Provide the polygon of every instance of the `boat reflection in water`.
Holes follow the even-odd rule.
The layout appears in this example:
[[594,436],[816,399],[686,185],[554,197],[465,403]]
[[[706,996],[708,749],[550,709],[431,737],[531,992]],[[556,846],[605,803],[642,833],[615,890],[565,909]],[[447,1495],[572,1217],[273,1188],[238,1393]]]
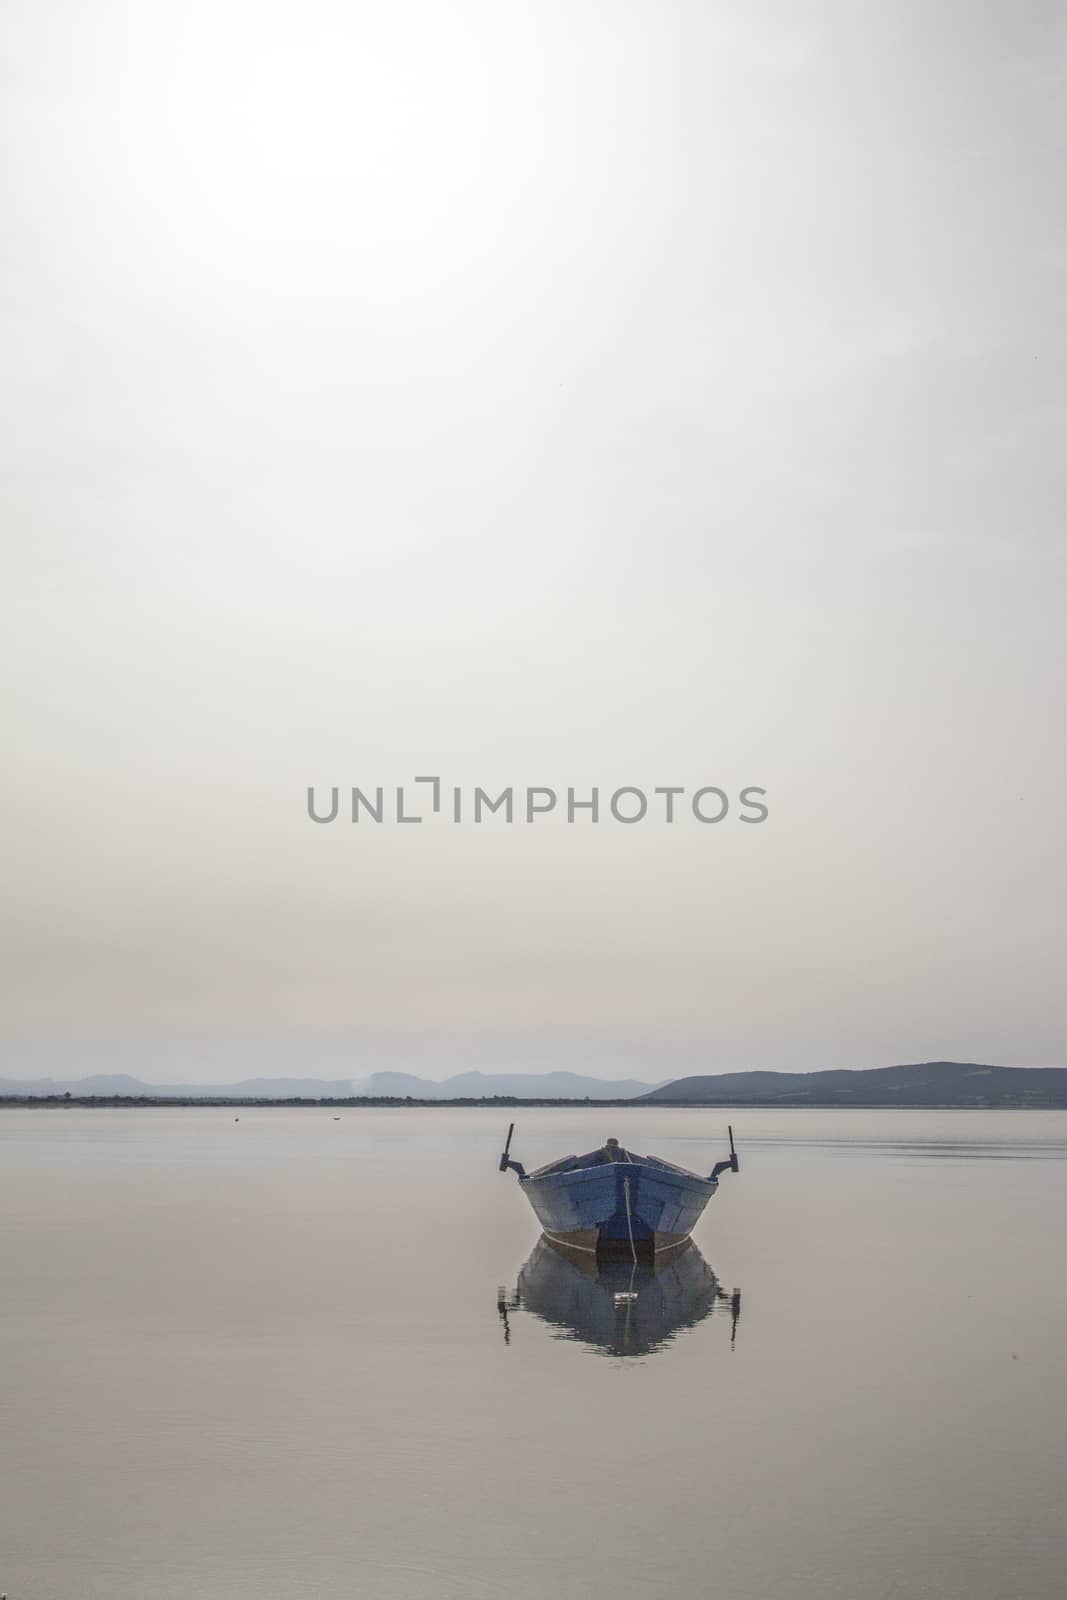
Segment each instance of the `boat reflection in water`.
[[614,1356],[645,1356],[668,1344],[681,1330],[692,1327],[716,1311],[731,1316],[731,1347],[735,1341],[740,1311],[740,1290],[724,1291],[696,1245],[689,1240],[653,1261],[605,1259],[558,1244],[543,1235],[521,1271],[513,1294],[498,1290],[498,1306],[506,1342],[510,1342],[512,1312],[526,1310],[559,1331],[555,1336],[581,1342],[598,1353]]

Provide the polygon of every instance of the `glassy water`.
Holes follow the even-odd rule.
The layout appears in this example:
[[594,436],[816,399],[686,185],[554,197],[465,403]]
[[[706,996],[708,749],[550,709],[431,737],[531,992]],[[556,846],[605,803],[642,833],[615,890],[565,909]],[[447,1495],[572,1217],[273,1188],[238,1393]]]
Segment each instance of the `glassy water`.
[[[479,1595],[743,1600],[1059,1599],[1065,1591],[1067,1113],[734,1111],[742,1173],[724,1176],[688,1251],[668,1269],[584,1271],[545,1246],[515,1178],[495,1169],[508,1115],[485,1110],[217,1110],[11,1111],[0,1114],[0,1588],[12,1600],[348,1600],[468,1600]],[[706,1172],[723,1151],[726,1113],[669,1109],[517,1110],[513,1153],[530,1167],[617,1136],[630,1148]]]

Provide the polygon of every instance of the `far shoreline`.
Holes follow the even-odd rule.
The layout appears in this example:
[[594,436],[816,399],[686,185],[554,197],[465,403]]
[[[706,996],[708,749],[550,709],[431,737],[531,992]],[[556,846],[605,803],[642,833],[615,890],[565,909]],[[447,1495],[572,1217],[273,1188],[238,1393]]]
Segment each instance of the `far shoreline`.
[[847,1098],[761,1098],[721,1100],[675,1100],[665,1101],[494,1097],[439,1099],[405,1097],[279,1098],[60,1095],[0,1095],[0,1110],[43,1109],[230,1109],[347,1109],[351,1110],[408,1109],[586,1109],[659,1111],[664,1110],[793,1110],[1010,1111],[1066,1111],[1067,1102],[991,1096],[981,1100],[859,1100]]

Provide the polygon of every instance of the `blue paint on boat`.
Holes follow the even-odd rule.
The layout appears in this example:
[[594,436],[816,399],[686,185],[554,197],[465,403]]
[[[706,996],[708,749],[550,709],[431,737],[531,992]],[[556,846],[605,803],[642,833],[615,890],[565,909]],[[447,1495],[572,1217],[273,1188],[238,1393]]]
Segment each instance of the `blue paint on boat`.
[[512,1126],[499,1168],[516,1171],[522,1188],[547,1236],[579,1249],[647,1253],[674,1247],[687,1239],[718,1186],[718,1173],[725,1169],[739,1171],[731,1134],[731,1157],[718,1163],[706,1178],[656,1157],[637,1155],[610,1138],[601,1149],[578,1156],[569,1156],[528,1174],[520,1163],[509,1159]]

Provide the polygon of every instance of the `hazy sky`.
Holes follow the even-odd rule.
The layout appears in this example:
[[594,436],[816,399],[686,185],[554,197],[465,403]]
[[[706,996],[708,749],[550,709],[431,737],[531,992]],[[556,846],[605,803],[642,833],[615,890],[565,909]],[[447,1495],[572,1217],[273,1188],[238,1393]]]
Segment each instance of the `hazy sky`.
[[[557,0],[378,4],[228,0],[7,0],[3,60],[3,367],[4,1033],[0,1074],[127,1070],[151,1079],[556,1067],[658,1079],[688,1071],[864,1065],[943,1057],[1036,1065],[1067,1062],[1065,994],[1064,101],[1067,31],[1061,5]],[[431,772],[460,785],[766,787],[766,824],[314,825],[305,814],[306,785],[376,786]]]

